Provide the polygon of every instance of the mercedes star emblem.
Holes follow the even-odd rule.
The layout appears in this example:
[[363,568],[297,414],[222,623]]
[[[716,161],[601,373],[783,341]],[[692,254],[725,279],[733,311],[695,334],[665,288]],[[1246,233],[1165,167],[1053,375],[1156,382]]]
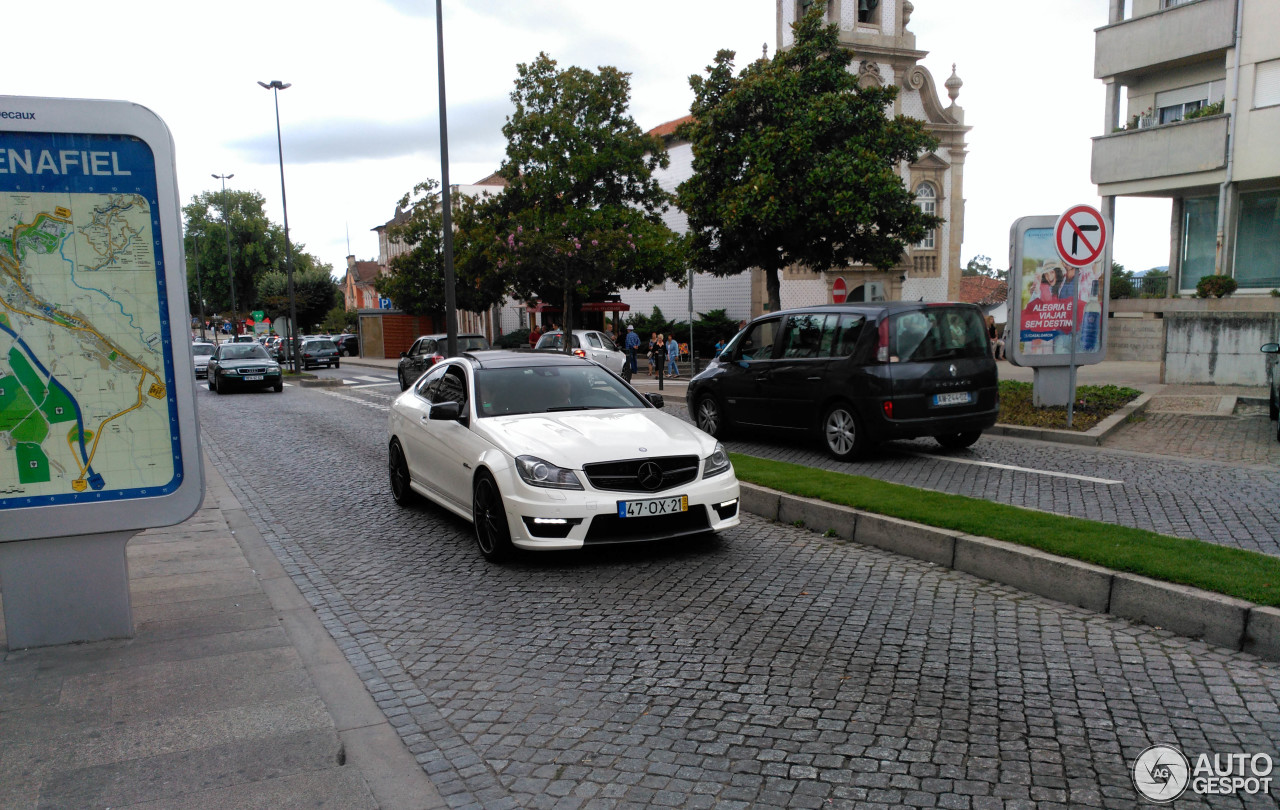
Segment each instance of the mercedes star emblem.
[[636,477],[640,486],[646,490],[653,491],[657,489],[661,486],[663,478],[663,472],[660,466],[652,461],[641,464],[637,471]]

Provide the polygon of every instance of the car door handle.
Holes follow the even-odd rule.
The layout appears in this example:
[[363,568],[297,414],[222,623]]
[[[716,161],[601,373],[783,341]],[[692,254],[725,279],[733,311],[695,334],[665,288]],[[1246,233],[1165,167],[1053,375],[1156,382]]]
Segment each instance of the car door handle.
[[821,381],[823,378],[820,376],[808,376],[810,377],[806,377],[807,381]]

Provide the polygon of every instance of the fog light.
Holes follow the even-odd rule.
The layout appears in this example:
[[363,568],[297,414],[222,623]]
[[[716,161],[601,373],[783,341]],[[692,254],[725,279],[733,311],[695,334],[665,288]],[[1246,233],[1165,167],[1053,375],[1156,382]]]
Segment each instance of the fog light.
[[567,520],[560,518],[533,518],[533,523],[538,524],[563,525],[568,523]]

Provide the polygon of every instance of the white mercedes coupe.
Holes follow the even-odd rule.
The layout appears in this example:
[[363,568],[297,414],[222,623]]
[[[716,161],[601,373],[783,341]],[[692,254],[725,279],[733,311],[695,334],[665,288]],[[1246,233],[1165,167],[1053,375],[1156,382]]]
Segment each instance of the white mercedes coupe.
[[472,522],[481,555],[496,563],[508,558],[516,548],[530,550],[576,549],[589,545],[647,541],[718,532],[738,524],[739,486],[726,450],[711,436],[662,410],[661,395],[642,395],[613,373],[591,361],[572,356],[516,351],[476,351],[437,363],[390,406],[388,446],[390,485],[397,504],[409,507],[419,494]]

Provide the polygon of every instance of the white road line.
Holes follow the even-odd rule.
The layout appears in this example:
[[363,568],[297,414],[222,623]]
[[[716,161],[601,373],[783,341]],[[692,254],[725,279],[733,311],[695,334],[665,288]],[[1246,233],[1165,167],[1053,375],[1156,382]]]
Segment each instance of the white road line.
[[1048,471],[1003,464],[929,454],[910,452],[907,454],[919,457],[962,464],[966,464],[1053,477],[1065,478],[1109,485],[1123,484],[1123,480],[1114,480],[1067,473]]
[[348,396],[334,391],[322,389],[322,393],[340,399],[358,404],[380,411],[389,411],[389,405],[383,405],[371,402],[367,400],[355,397]]
[[379,382],[375,383],[355,384],[349,381],[344,381],[344,385],[350,390],[364,389],[383,386],[398,385],[398,381],[394,380]]
[[382,383],[388,379],[384,377],[364,376],[359,376],[352,379],[374,383],[372,382]]

